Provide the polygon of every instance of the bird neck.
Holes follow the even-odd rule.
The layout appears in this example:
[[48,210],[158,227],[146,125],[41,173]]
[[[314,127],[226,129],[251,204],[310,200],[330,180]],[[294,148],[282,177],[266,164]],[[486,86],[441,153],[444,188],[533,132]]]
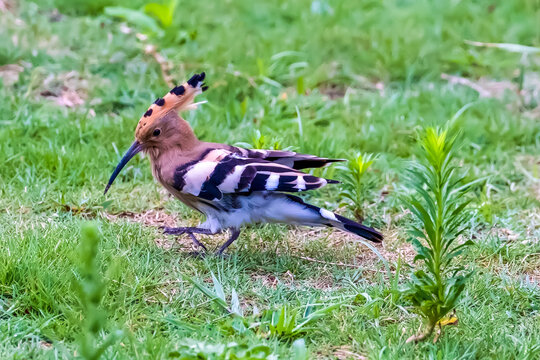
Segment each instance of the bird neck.
[[200,141],[196,136],[188,122],[181,118],[179,120],[180,124],[178,138],[176,142],[175,140],[174,146],[185,152],[195,148],[199,145]]
[[178,147],[171,147],[166,149],[161,148],[159,149],[155,148],[148,151],[151,163],[152,173],[155,179],[157,180],[166,187],[174,183],[174,173],[178,163],[178,160],[184,158],[183,151]]

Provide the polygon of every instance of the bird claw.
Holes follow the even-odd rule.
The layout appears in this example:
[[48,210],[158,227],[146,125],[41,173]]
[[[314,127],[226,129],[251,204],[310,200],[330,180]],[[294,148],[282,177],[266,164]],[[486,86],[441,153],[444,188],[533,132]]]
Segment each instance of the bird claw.
[[208,252],[208,251],[205,245],[198,241],[194,234],[193,233],[189,233],[190,236],[194,245],[198,247],[203,249],[205,254],[206,253]]
[[196,232],[191,230],[190,228],[178,228],[164,227],[160,227],[163,231],[164,234],[173,235],[177,235],[177,236],[185,234],[189,235],[193,243],[196,247],[201,248],[206,252],[208,251],[204,244],[198,241],[195,235]]
[[214,254],[215,257],[225,259],[229,258],[232,256],[229,254],[227,254],[222,251],[215,251]]
[[209,254],[205,251],[191,251],[190,253],[189,251],[189,256],[194,257],[192,258],[196,258],[203,259],[204,258]]

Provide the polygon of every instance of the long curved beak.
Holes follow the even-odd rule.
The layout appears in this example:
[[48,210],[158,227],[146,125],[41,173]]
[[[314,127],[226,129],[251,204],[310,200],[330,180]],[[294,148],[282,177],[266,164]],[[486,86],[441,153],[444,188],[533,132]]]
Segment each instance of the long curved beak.
[[106,194],[112,184],[120,172],[130,160],[131,159],[138,153],[142,150],[142,146],[139,142],[135,140],[131,146],[124,155],[123,157],[112,174],[105,189],[104,194]]

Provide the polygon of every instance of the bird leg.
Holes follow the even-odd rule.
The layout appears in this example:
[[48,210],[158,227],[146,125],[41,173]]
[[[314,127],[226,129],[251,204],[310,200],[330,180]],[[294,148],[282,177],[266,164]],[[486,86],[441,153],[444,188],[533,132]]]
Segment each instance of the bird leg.
[[177,227],[175,228],[171,227],[160,227],[164,230],[164,234],[175,235],[190,234],[188,233],[195,234],[201,234],[210,235],[215,234],[215,233],[208,229],[199,228],[195,227]]
[[216,253],[216,255],[222,255],[223,252],[237,239],[240,233],[240,230],[235,228],[230,228],[231,232],[231,236],[230,237],[219,249]]
[[215,234],[211,230],[207,229],[200,228],[194,227],[179,227],[175,228],[167,227],[162,227],[164,234],[174,235],[178,235],[187,234],[189,235],[194,245],[207,251],[207,248],[200,242],[198,240],[194,234],[203,234],[208,235]]

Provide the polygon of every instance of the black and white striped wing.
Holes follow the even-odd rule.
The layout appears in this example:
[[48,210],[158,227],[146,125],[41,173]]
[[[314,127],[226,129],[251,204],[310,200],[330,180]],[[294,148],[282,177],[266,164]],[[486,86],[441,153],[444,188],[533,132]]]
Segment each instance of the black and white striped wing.
[[300,192],[319,188],[329,183],[337,183],[337,181],[320,178],[296,170],[285,165],[264,160],[241,157],[235,154],[231,154],[214,161],[199,161],[178,169],[175,174],[175,182],[174,187],[179,191],[200,197],[207,200],[220,200],[224,194],[233,193],[248,193],[258,191]]
[[235,147],[234,150],[241,156],[248,158],[256,158],[285,165],[289,167],[297,170],[309,168],[316,168],[323,167],[335,162],[346,161],[343,159],[337,159],[323,158],[313,155],[296,153],[291,151],[278,150],[248,149]]

